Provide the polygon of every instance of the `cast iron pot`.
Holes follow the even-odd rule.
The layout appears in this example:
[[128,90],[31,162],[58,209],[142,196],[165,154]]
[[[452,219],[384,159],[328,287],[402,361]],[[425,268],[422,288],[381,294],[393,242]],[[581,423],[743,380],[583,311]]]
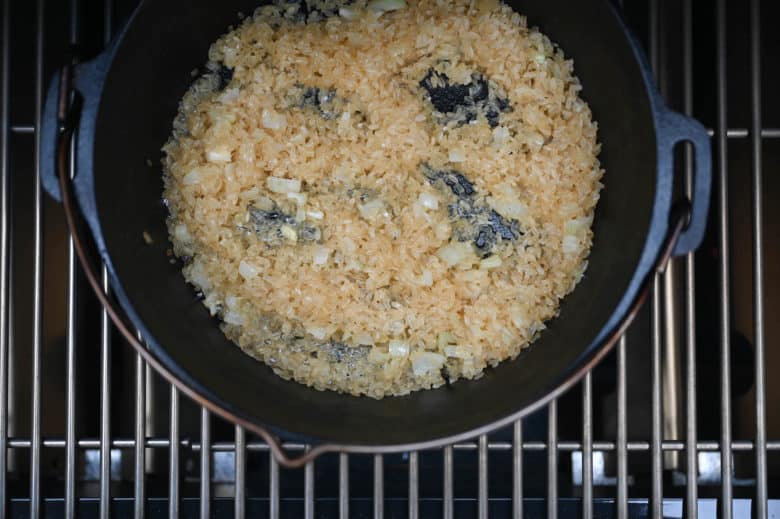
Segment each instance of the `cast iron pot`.
[[[160,148],[169,137],[178,102],[192,81],[191,71],[205,63],[210,43],[237,21],[237,12],[250,13],[257,5],[257,0],[145,0],[110,47],[93,61],[64,69],[50,84],[42,124],[42,177],[45,189],[62,202],[92,287],[101,290],[74,217],[79,211],[108,271],[114,302],[98,292],[104,304],[118,302],[124,315],[113,306],[107,308],[122,332],[149,362],[198,403],[262,436],[283,464],[293,466],[327,450],[388,452],[433,447],[486,432],[517,419],[567,390],[611,348],[640,304],[649,280],[671,254],[685,254],[697,248],[705,228],[711,181],[710,147],[706,130],[699,123],[666,109],[652,84],[650,70],[636,42],[608,0],[577,1],[527,0],[516,2],[530,21],[564,49],[584,87],[583,94],[599,124],[600,159],[606,172],[594,224],[595,235],[587,273],[538,341],[515,360],[505,362],[475,381],[459,381],[448,387],[378,400],[319,391],[282,379],[227,340],[165,251],[169,248],[161,192]],[[673,146],[682,141],[693,143],[695,163],[692,186],[685,200],[673,200]],[[288,459],[276,439],[281,436],[318,445],[303,458]],[[72,180],[68,174],[70,141],[75,134],[75,167]],[[143,335],[143,344],[134,338],[133,326]],[[154,240],[147,245],[144,232]]]

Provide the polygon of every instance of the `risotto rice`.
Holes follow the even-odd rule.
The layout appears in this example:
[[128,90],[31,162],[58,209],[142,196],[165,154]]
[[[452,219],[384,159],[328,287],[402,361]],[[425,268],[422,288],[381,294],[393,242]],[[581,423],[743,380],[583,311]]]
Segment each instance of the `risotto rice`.
[[480,376],[487,367],[516,356],[538,335],[585,272],[592,237],[591,224],[601,185],[596,126],[564,53],[507,6],[491,0],[381,0],[340,3],[332,0],[303,0],[262,7],[210,47],[207,67],[183,98],[170,141],[164,147],[165,198],[170,212],[168,225],[174,253],[184,261],[183,276],[203,295],[203,303],[219,320],[226,336],[280,375],[314,387],[379,398]]

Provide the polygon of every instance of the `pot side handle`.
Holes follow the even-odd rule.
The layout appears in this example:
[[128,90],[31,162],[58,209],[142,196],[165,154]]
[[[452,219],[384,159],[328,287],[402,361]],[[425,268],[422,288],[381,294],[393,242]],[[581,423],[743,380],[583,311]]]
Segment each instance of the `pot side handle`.
[[693,149],[692,187],[689,194],[691,207],[690,216],[673,249],[673,255],[678,256],[693,252],[700,244],[706,231],[710,199],[712,169],[711,146],[709,135],[703,125],[694,119],[668,109],[663,109],[658,119],[659,153],[659,163],[662,167],[661,171],[665,170],[669,171],[670,183],[672,178],[675,146],[682,142],[689,142]]

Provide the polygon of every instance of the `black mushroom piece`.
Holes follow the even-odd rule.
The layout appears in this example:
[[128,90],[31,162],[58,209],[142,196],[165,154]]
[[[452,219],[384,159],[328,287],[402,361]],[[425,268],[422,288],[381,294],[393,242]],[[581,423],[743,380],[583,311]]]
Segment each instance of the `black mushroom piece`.
[[282,17],[295,23],[301,23],[314,22],[337,15],[340,7],[348,5],[348,2],[342,2],[331,0],[277,0],[273,3],[282,10]]
[[324,120],[330,120],[335,119],[341,115],[346,101],[337,96],[335,89],[327,88],[312,87],[301,85],[296,85],[292,90],[288,97],[291,106],[303,109],[314,109]]
[[447,205],[448,214],[453,224],[453,237],[459,241],[471,241],[477,254],[483,258],[490,256],[501,241],[514,241],[523,235],[519,222],[513,219],[505,218],[489,206],[483,198],[479,196],[473,184],[460,172],[453,170],[438,170],[424,163],[420,166],[424,175],[431,185],[450,196],[451,202]]
[[251,205],[248,209],[250,220],[248,228],[243,228],[250,231],[261,240],[272,247],[291,241],[315,242],[321,240],[321,230],[317,227],[309,225],[304,222],[300,222],[294,217],[281,211],[274,203],[272,208],[265,210]]
[[234,75],[234,69],[226,66],[224,64],[220,64],[218,69],[215,72],[218,80],[217,89],[219,91],[223,91],[229,84],[232,80]]
[[494,128],[499,125],[501,113],[511,111],[511,107],[507,99],[499,94],[494,86],[481,74],[476,72],[471,74],[471,81],[465,84],[453,83],[447,74],[430,68],[419,84],[425,91],[435,111],[436,119],[444,124],[454,121],[459,125],[467,124],[477,119],[480,114],[484,116],[490,126]]
[[354,361],[366,357],[370,351],[370,347],[362,345],[358,346],[351,346],[342,342],[334,341],[329,341],[329,342],[318,345],[319,349],[325,352],[327,359],[331,362],[337,363]]

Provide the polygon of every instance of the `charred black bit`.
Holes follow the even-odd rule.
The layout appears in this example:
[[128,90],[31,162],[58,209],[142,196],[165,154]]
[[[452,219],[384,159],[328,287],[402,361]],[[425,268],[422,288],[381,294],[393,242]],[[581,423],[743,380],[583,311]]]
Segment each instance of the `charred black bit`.
[[217,90],[220,91],[224,90],[232,80],[234,75],[234,69],[226,66],[223,64],[221,64],[216,72],[218,80]]
[[339,363],[346,361],[350,361],[362,358],[368,355],[370,348],[365,346],[352,347],[342,342],[335,341],[331,341],[320,345],[318,347],[327,354],[329,361]]
[[444,124],[455,121],[460,125],[466,124],[475,120],[479,114],[483,114],[490,126],[494,127],[498,126],[501,113],[511,111],[508,100],[499,95],[482,74],[478,73],[472,73],[470,82],[465,84],[451,83],[448,74],[430,68],[425,76],[418,84],[427,92],[427,96],[438,115],[437,119]]
[[423,170],[426,177],[432,185],[436,185],[439,180],[449,187],[453,194],[460,198],[468,197],[472,196],[476,192],[472,183],[462,174],[454,170],[437,170],[426,164],[422,164]]
[[340,108],[345,102],[337,96],[335,89],[329,88],[310,87],[302,85],[297,85],[290,94],[293,106],[303,109],[310,108],[318,112],[326,120],[330,120],[335,119],[341,115],[342,111]]
[[446,365],[441,368],[440,373],[445,382],[445,383],[448,387],[451,386],[451,378],[450,374]]
[[275,0],[275,5],[282,9],[282,16],[287,19],[295,23],[310,23],[314,22],[337,15],[340,7],[346,6],[350,3],[331,0]]
[[288,226],[294,230],[299,240],[309,242],[321,240],[321,232],[319,228],[298,221],[292,216],[285,213],[275,204],[270,210],[265,210],[252,206],[248,208],[250,219],[250,223],[249,230],[253,232],[256,236],[266,243],[272,246],[281,245],[286,239],[282,231],[283,226]]
[[452,221],[452,238],[462,242],[471,241],[477,254],[483,258],[490,256],[501,240],[512,241],[523,235],[519,222],[513,219],[508,219],[503,217],[486,203],[483,197],[479,196],[473,184],[460,172],[453,170],[437,170],[424,163],[420,166],[427,180],[441,191],[450,193],[455,198],[447,206],[448,214]]

